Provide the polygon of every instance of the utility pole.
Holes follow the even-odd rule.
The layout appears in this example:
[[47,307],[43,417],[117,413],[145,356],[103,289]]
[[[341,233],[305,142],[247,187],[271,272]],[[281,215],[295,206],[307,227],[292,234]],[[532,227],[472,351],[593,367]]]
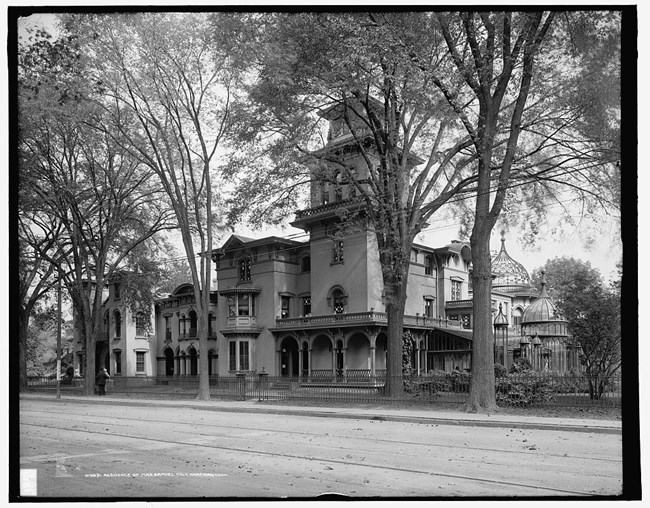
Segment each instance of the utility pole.
[[61,278],[59,273],[58,286],[58,290],[57,301],[58,305],[57,322],[57,351],[56,374],[57,383],[56,390],[56,398],[60,400],[61,394],[61,346],[62,324],[62,305],[61,282]]

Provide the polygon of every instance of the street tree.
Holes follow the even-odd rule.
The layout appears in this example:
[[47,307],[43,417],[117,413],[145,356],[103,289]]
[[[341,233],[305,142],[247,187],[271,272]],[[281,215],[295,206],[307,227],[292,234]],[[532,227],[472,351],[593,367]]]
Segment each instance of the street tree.
[[544,266],[533,271],[532,278],[534,282],[540,279],[541,272],[545,271],[549,289],[549,295],[553,298],[559,312],[568,322],[568,329],[573,339],[582,349],[581,361],[588,377],[591,398],[599,398],[608,379],[620,369],[622,364],[621,349],[621,308],[620,293],[618,281],[614,281],[609,285],[603,280],[598,270],[592,267],[590,263],[571,257],[557,257],[547,261]]
[[[106,114],[85,97],[92,92],[92,88],[81,76],[78,65],[79,47],[74,36],[65,36],[63,45],[42,37],[38,45],[23,45],[19,59],[19,153],[21,189],[29,189],[31,199],[19,202],[19,216],[27,222],[25,230],[48,232],[48,221],[61,226],[52,236],[50,249],[39,248],[39,255],[53,265],[57,276],[62,279],[71,298],[85,349],[85,392],[92,395],[94,386],[95,352],[98,332],[102,322],[101,309],[105,284],[117,270],[123,269],[130,253],[160,231],[170,227],[169,218],[160,189],[152,184],[152,174],[118,144],[104,134]],[[70,72],[62,73],[48,63],[61,61],[61,47],[66,48]],[[26,215],[27,203],[39,202],[39,214]],[[34,58],[35,50],[39,55],[51,53],[51,58]]]
[[[586,149],[588,141],[561,143],[567,153],[557,157],[557,137],[573,128],[569,116],[553,117],[565,104],[555,101],[568,80],[552,81],[542,79],[559,61],[572,63],[566,50],[566,30],[554,32],[556,12],[400,13],[384,12],[251,16],[250,25],[258,24],[258,38],[252,38],[255,82],[249,91],[253,102],[248,128],[241,137],[247,147],[256,146],[251,157],[232,160],[233,170],[244,174],[236,203],[259,203],[258,210],[267,221],[275,210],[285,211],[298,203],[297,186],[315,180],[351,184],[365,205],[361,212],[375,233],[383,277],[388,325],[387,371],[391,396],[400,393],[403,321],[411,245],[443,205],[466,200],[472,204],[470,240],[473,266],[474,328],[472,382],[466,409],[470,411],[496,409],[492,347],[490,235],[513,185],[551,177],[578,165],[574,151]],[[363,168],[349,168],[342,153],[327,148],[328,130],[322,123],[335,110],[365,163]],[[549,163],[538,166],[529,162],[548,153]],[[246,211],[234,207],[233,217]]]
[[[16,302],[18,307],[18,334],[19,390],[23,391],[27,388],[28,334],[30,323],[30,318],[41,300],[46,298],[57,277],[54,269],[55,265],[48,261],[48,257],[57,255],[53,252],[54,242],[54,236],[58,235],[57,224],[53,221],[48,224],[48,229],[41,234],[31,228],[28,220],[23,215],[19,218],[18,267],[18,283],[19,297]],[[40,253],[47,252],[46,256]]]
[[[61,233],[62,225],[42,204],[30,183],[29,173],[32,169],[24,158],[19,158],[21,177],[18,181],[18,200],[20,211],[17,217],[18,223],[18,273],[17,271],[19,297],[16,301],[18,320],[18,344],[19,390],[25,390],[27,381],[28,339],[32,344],[28,350],[34,351],[34,334],[28,334],[31,316],[47,297],[49,292],[59,278],[55,265],[48,260],[61,254],[56,247],[56,239]],[[29,51],[22,49],[19,53],[19,78],[21,97],[37,95],[43,84],[48,82],[55,74],[62,77],[61,84],[70,75],[70,62],[74,59],[72,50],[61,40],[52,41],[50,34],[41,30],[28,30],[29,39],[22,42],[29,45]]]
[[[223,36],[227,19],[191,13],[148,13],[128,15],[74,16],[69,22],[83,41],[89,73],[101,92],[96,102],[114,121],[106,127],[106,134],[153,173],[166,195],[180,232],[194,288],[198,325],[199,351],[199,399],[209,399],[208,358],[208,316],[211,282],[211,252],[218,218],[214,184],[214,160],[221,155],[219,146],[228,132],[231,112],[236,103],[237,70],[232,64],[229,45]],[[125,124],[122,117],[132,118],[133,123]]]

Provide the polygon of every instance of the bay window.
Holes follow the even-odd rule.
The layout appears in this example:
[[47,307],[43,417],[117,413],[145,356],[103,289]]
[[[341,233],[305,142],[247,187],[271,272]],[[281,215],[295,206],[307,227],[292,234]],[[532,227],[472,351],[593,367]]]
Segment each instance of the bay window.
[[233,340],[229,342],[229,371],[245,371],[250,370],[250,345],[248,340]]

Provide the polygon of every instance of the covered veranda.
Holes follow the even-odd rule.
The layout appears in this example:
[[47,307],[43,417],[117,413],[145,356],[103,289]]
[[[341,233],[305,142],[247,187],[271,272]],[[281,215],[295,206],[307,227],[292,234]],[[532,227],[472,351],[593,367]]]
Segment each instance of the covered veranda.
[[[385,329],[364,327],[351,329],[294,331],[277,334],[276,341],[277,374],[283,377],[303,380],[307,382],[365,383],[383,379],[386,375],[386,363],[387,337]],[[432,370],[440,370],[469,369],[471,365],[471,330],[451,330],[431,328],[426,330],[420,329],[409,330],[415,339],[412,362],[413,374],[422,375]]]

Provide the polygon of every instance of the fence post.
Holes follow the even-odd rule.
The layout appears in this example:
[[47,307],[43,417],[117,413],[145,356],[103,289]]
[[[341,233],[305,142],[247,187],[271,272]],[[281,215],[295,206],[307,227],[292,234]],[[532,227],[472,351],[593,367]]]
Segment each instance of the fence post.
[[258,374],[259,378],[258,389],[259,389],[258,400],[268,400],[268,374],[264,369]]
[[242,401],[246,400],[246,374],[238,372],[236,376],[238,388],[237,387],[238,399]]

